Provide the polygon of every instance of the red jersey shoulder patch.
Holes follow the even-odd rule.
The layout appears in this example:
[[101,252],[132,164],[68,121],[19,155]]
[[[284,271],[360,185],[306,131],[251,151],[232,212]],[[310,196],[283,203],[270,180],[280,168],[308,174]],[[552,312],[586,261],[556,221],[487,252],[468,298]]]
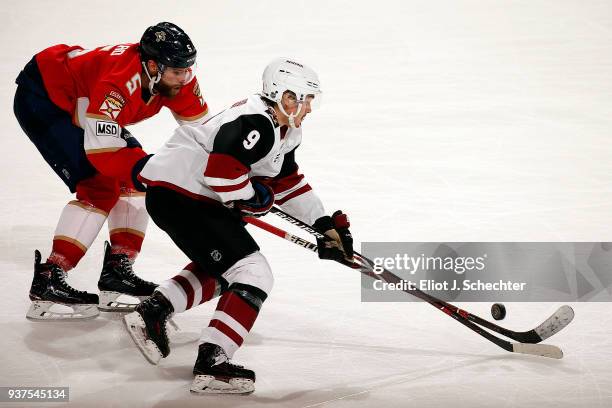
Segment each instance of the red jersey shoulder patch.
[[120,113],[125,103],[125,99],[118,93],[114,91],[108,93],[100,106],[99,111],[110,118],[116,120]]

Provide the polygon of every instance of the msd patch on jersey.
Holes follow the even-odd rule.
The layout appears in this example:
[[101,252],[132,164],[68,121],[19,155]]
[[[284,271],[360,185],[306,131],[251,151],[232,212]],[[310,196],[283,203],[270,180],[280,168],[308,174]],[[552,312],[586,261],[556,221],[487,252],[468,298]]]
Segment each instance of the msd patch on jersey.
[[119,137],[121,136],[120,131],[120,127],[117,123],[104,121],[96,121],[96,136],[106,136]]
[[123,103],[122,103],[116,98],[112,96],[107,95],[105,99],[100,106],[99,111],[107,116],[113,120],[117,118],[123,107]]

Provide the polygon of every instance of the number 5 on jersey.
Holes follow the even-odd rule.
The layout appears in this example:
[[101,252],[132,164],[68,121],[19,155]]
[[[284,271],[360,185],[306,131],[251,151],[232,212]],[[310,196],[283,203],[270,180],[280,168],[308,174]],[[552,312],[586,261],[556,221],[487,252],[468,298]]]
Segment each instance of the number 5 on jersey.
[[138,88],[141,84],[140,79],[140,74],[136,73],[130,80],[126,82],[126,87],[129,93],[129,95],[132,95]]
[[243,142],[243,144],[244,148],[248,150],[252,149],[257,142],[260,138],[260,134],[257,130],[253,130],[248,134]]

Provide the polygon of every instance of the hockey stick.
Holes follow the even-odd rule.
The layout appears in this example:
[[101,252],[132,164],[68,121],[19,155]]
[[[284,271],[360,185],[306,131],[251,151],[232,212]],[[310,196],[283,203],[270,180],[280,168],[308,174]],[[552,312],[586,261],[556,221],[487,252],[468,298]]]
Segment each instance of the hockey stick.
[[[412,294],[426,301],[435,307],[443,311],[456,320],[500,347],[508,351],[513,352],[536,355],[553,358],[562,358],[563,354],[561,350],[555,346],[518,343],[511,343],[495,336],[468,320],[469,313],[418,290],[406,289],[403,291]],[[316,251],[316,245],[296,236],[292,235],[261,220],[249,217],[245,217],[245,221],[312,251]],[[346,265],[355,269],[360,269],[360,272],[375,279],[395,283],[402,280],[393,274],[386,270],[381,274],[374,273],[372,267],[372,262],[368,259],[357,253],[356,258],[359,262],[350,263],[348,262],[342,262]],[[516,333],[493,324],[482,319],[477,318],[510,333]],[[304,223],[306,229],[323,236]],[[543,324],[537,327],[545,326]],[[300,223],[301,221],[295,220]]]
[[[567,326],[574,319],[574,310],[569,306],[563,305],[541,324],[535,328],[531,330],[523,332],[518,332],[510,330],[488,321],[461,309],[453,305],[438,299],[415,288],[414,290],[408,289],[403,291],[412,294],[430,303],[448,314],[455,313],[460,315],[473,322],[519,342],[536,344],[557,333]],[[278,208],[273,206],[271,212],[283,219],[295,225],[320,239],[330,239],[307,224],[295,218]],[[376,279],[394,283],[401,282],[400,278],[385,269],[378,277],[373,271],[373,262],[361,254],[355,251],[355,254],[359,260],[371,273],[370,275]]]
[[[455,313],[461,315],[471,321],[514,340],[524,343],[529,343],[536,344],[557,333],[567,326],[574,319],[574,310],[569,306],[563,304],[560,308],[541,324],[535,328],[531,330],[523,332],[518,332],[510,330],[488,321],[461,309],[453,305],[438,299],[417,289],[405,291],[427,301],[448,314]],[[308,225],[277,208],[273,207],[270,211],[278,216],[321,239],[330,239]],[[383,280],[392,279],[388,282],[398,283],[401,279],[385,269],[380,277],[369,275],[375,278]],[[373,262],[369,259],[355,251],[359,260],[373,273]],[[426,298],[419,296],[416,292],[426,297]]]

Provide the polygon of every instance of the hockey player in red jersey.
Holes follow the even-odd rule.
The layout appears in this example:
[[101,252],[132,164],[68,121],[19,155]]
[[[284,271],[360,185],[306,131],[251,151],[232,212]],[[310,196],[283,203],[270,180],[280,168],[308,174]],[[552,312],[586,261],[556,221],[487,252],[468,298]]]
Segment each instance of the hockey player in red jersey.
[[[103,310],[128,310],[133,307],[116,299],[122,293],[143,299],[151,294],[157,285],[140,279],[133,273],[132,264],[141,248],[148,220],[143,193],[134,189],[131,174],[136,164],[148,155],[125,127],[156,115],[163,106],[169,108],[179,124],[198,124],[206,120],[208,109],[192,71],[196,58],[196,49],[187,34],[175,24],[164,22],[147,28],[139,42],[106,46],[86,50],[79,46],[56,45],[39,52],[26,66],[16,80],[18,85],[14,101],[14,112],[22,128],[51,167],[77,198],[66,205],[57,224],[51,253],[45,263],[41,263],[41,254],[35,250],[35,272],[30,294],[32,303],[26,317],[33,319],[91,318],[99,314],[98,307]],[[111,244],[106,243],[102,271],[98,284],[100,296],[76,290],[65,282],[65,273],[75,267],[96,237],[107,219]],[[55,303],[71,306],[71,313],[55,313],[50,308]]]
[[148,360],[155,365],[170,352],[165,326],[168,317],[220,296],[216,310],[208,326],[202,330],[191,391],[195,393],[251,393],[254,389],[255,375],[253,371],[231,363],[230,359],[248,335],[273,285],[272,271],[257,244],[244,227],[242,215],[263,216],[275,203],[297,218],[310,223],[334,239],[330,242],[319,242],[319,257],[326,259],[351,259],[353,252],[348,219],[340,210],[327,217],[321,201],[299,172],[294,153],[302,141],[302,122],[320,100],[321,93],[317,74],[303,64],[287,59],[276,59],[263,72],[263,91],[235,104],[200,126],[179,128],[165,145],[147,163],[137,177],[147,187],[146,206],[154,222],[167,233],[192,262],[176,276],[161,283],[152,296],[137,306],[134,312],[125,316],[126,325],[133,339]]

